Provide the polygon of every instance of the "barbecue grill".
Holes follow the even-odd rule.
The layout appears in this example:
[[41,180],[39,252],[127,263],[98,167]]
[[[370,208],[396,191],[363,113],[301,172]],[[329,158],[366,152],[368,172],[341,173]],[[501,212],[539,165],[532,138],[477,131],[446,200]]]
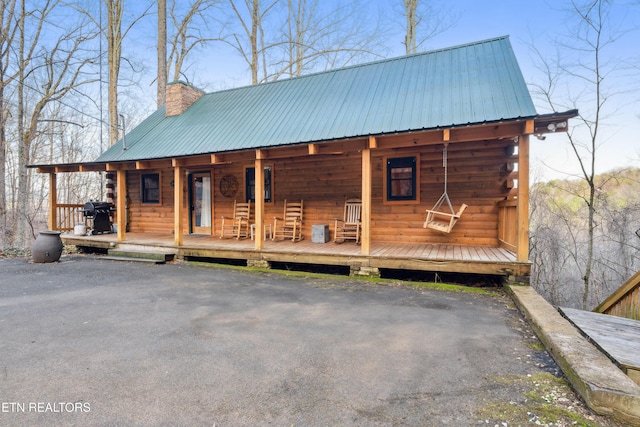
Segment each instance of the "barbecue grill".
[[107,202],[93,201],[86,202],[82,211],[86,219],[91,219],[93,223],[92,234],[98,234],[111,233],[112,229],[111,216],[114,210],[113,205]]

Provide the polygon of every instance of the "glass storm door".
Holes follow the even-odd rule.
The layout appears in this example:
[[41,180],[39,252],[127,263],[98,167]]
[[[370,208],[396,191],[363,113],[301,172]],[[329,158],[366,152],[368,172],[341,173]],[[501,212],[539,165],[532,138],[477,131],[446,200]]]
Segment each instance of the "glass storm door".
[[212,234],[212,205],[211,200],[212,196],[211,179],[211,175],[208,171],[204,173],[194,173],[190,175],[190,183],[191,193],[190,197],[191,215],[190,221],[192,234]]

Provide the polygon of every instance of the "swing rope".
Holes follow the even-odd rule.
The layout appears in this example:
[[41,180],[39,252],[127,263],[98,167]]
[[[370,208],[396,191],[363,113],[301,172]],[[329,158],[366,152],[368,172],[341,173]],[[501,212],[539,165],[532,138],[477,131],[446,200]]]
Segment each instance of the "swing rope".
[[447,153],[448,143],[444,143],[443,154],[444,181],[444,192],[440,197],[431,210],[436,211],[440,210],[440,209],[446,200],[446,202],[452,214],[456,214],[453,208],[447,192],[448,178],[448,155]]
[[[464,211],[468,206],[463,203],[457,213],[454,210],[448,195],[448,155],[447,153],[448,143],[445,141],[443,151],[444,185],[444,191],[432,209],[427,211],[427,216],[423,226],[425,228],[431,228],[441,232],[450,233],[453,227]],[[446,201],[451,213],[449,214],[440,210],[445,201]],[[443,217],[447,219],[442,220]]]

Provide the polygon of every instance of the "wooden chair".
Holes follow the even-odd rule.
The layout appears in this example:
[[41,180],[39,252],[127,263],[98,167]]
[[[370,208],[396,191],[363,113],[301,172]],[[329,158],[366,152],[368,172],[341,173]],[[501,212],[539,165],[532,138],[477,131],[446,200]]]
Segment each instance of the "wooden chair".
[[250,234],[251,210],[251,202],[241,203],[234,201],[234,212],[231,218],[222,217],[222,225],[220,239],[227,237],[239,239],[242,238],[247,238]]
[[274,218],[274,222],[272,240],[275,240],[279,238],[286,239],[291,239],[293,242],[302,240],[303,200],[296,203],[289,203],[285,198],[283,215],[281,218],[277,217]]
[[335,219],[334,243],[342,242],[349,240],[355,240],[356,243],[360,244],[361,228],[361,219],[362,203],[360,199],[347,199],[345,202],[343,219]]
[[469,206],[463,203],[456,213],[450,213],[433,210],[426,210],[427,216],[422,228],[429,228],[446,233],[450,233],[453,227],[464,211]]

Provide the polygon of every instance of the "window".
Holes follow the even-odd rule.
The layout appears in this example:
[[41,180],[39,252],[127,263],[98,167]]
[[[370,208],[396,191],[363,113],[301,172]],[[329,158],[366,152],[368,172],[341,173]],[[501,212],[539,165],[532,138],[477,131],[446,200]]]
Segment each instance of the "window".
[[[245,170],[246,202],[250,201],[255,202],[255,167],[247,167]],[[264,202],[272,202],[272,166],[264,166]]]
[[160,204],[160,175],[157,173],[152,173],[148,174],[141,174],[141,193],[142,203],[156,204]]
[[413,201],[417,200],[417,185],[418,181],[417,158],[415,155],[410,157],[392,158],[386,158],[386,200],[391,201],[405,201],[409,200]]

